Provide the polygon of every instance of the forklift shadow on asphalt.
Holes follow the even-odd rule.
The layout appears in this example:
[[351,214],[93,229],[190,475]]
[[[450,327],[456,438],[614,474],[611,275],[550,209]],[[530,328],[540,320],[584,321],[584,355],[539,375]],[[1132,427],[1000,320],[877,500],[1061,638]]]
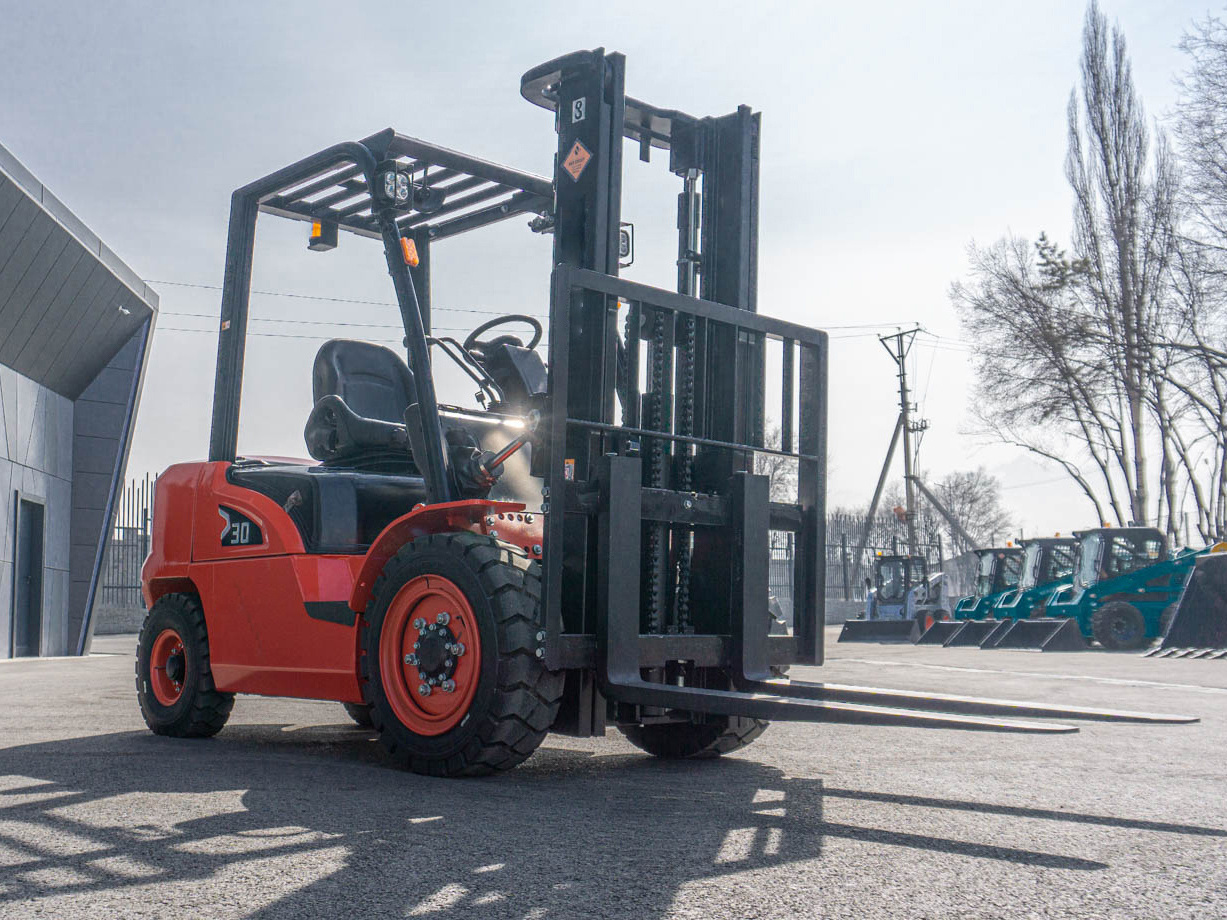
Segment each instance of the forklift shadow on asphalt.
[[546,744],[529,763],[497,779],[435,780],[390,768],[373,736],[349,726],[232,726],[218,739],[193,743],[128,732],[0,749],[0,907],[42,898],[81,898],[106,913],[104,905],[138,900],[153,887],[169,885],[203,916],[211,899],[249,904],[248,917],[314,916],[327,904],[354,916],[574,917],[618,913],[646,917],[666,915],[679,889],[727,874],[821,859],[826,837],[1059,870],[1100,871],[1110,866],[1089,859],[826,820],[824,801],[855,800],[975,812],[986,818],[976,836],[992,840],[1001,816],[1019,816],[1203,836],[1227,836],[1220,829],[847,789],[826,789],[821,779],[788,777],[776,768],[749,760],[666,762],[635,754],[598,754]]

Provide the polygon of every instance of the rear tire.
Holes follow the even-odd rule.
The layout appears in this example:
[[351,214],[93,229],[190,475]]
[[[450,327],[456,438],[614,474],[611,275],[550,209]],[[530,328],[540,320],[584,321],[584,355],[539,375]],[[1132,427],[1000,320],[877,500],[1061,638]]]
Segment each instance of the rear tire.
[[168,594],[157,600],[144,621],[137,645],[136,682],[139,705],[146,724],[156,734],[177,737],[210,737],[225,726],[233,706],[234,694],[216,690],[211,672],[207,630],[200,598],[190,594]]
[[362,704],[344,703],[343,706],[348,716],[359,726],[363,728],[373,728],[370,706]]
[[1137,608],[1123,601],[1113,601],[1099,608],[1092,616],[1092,632],[1094,637],[1106,650],[1138,650],[1147,644],[1145,619]]
[[564,686],[564,674],[547,670],[540,657],[543,639],[540,567],[522,551],[486,536],[464,532],[429,535],[406,544],[388,561],[374,587],[361,632],[360,665],[364,697],[381,742],[397,762],[418,773],[437,776],[473,776],[509,769],[529,757],[543,741],[557,714]]

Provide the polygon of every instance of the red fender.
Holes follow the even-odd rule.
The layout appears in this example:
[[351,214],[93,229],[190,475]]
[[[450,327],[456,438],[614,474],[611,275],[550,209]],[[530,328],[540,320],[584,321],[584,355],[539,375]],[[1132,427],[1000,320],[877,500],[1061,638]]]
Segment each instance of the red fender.
[[525,512],[526,506],[521,503],[476,499],[430,505],[421,505],[390,523],[372,544],[358,573],[349,602],[350,609],[362,614],[370,601],[374,584],[387,561],[406,543],[418,537],[439,533],[465,531],[490,535],[523,549],[534,558],[540,559],[542,554],[543,530],[542,515]]

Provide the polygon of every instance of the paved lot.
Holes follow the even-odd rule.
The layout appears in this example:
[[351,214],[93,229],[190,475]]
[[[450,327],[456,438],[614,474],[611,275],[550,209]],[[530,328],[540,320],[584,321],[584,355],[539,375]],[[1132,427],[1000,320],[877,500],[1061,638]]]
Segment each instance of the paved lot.
[[1227,915],[1227,661],[1155,661],[1107,653],[1056,654],[835,644],[827,668],[800,670],[804,678],[1201,714],[1194,726],[1085,725],[1079,734],[1050,737],[778,724],[744,752],[717,762],[670,764],[644,757],[615,734],[595,742],[552,737],[526,765],[503,777],[458,781],[426,779],[388,767],[371,735],[351,726],[337,704],[240,698],[228,727],[212,741],[158,739],[145,731],[134,701],[130,637],[107,637],[89,659],[0,663],[0,917],[193,917],[736,918],[1220,918]]

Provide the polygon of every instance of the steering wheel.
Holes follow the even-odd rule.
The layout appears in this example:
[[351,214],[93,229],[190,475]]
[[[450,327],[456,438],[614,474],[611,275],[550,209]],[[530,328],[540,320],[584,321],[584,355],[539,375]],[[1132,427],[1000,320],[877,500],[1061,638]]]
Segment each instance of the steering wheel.
[[[501,344],[506,344],[535,349],[540,342],[543,335],[543,327],[539,320],[529,315],[517,314],[510,314],[497,317],[482,324],[473,330],[463,342],[463,349],[483,355],[491,349]],[[528,324],[533,329],[533,336],[527,347],[518,336],[505,334],[486,340],[478,338],[484,333],[493,328],[513,322]]]

